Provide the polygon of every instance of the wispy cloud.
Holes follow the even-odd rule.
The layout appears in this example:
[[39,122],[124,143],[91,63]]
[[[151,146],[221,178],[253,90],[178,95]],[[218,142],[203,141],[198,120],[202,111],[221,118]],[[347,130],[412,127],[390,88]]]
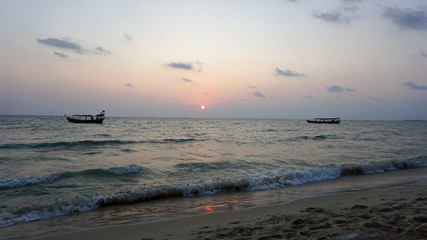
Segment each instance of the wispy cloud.
[[363,2],[363,0],[342,0],[343,3],[359,3]]
[[369,97],[370,100],[377,101],[381,101],[381,99],[376,97]]
[[69,58],[69,56],[63,53],[58,52],[54,52],[55,55],[61,58]]
[[351,20],[352,20],[350,16],[344,15],[343,13],[336,10],[332,10],[327,12],[322,12],[318,11],[314,12],[313,15],[314,17],[321,20],[325,22],[336,24],[342,24],[346,25],[350,24]]
[[133,85],[129,83],[127,83],[126,82],[125,87],[133,87]]
[[265,98],[266,96],[260,92],[258,91],[256,92],[254,92],[254,96],[256,97]]
[[[37,41],[38,42],[44,45],[64,50],[69,50],[82,55],[87,53],[91,53],[101,55],[108,55],[112,53],[108,50],[107,50],[100,46],[96,46],[93,50],[89,50],[85,48],[81,45],[77,43],[72,41],[69,38],[65,37],[63,39],[53,38],[40,39],[36,39]],[[64,54],[62,53],[55,52],[53,53],[59,57],[64,57],[60,55]]]
[[419,52],[420,56],[427,58],[427,53],[422,49],[420,49]]
[[344,88],[337,85],[332,85],[329,87],[327,87],[327,91],[330,92],[344,92]]
[[286,71],[279,69],[281,68],[276,67],[275,71],[275,75],[277,76],[294,77],[305,77],[305,74],[296,72],[294,71],[292,71],[288,69],[284,70]]
[[98,46],[100,47],[96,47],[94,53],[96,54],[103,55],[107,55],[111,54],[111,52],[107,50],[102,47]]
[[126,33],[123,35],[126,40],[128,41],[132,41],[133,37],[130,35]]
[[182,81],[190,83],[194,83],[194,81],[188,78],[180,78]]
[[336,8],[331,10],[325,11],[315,11],[313,12],[313,16],[318,19],[325,22],[334,24],[339,25],[348,25],[354,20],[360,18],[359,14],[358,13],[359,9],[358,5],[363,1],[361,0],[342,0],[342,4]]
[[73,42],[64,38],[64,39],[51,38],[48,38],[44,39],[37,39],[38,42],[45,45],[62,49],[72,50],[73,51],[80,54],[83,54],[85,50],[83,48],[80,44]]
[[412,82],[406,82],[402,84],[401,85],[401,86],[405,86],[409,88],[411,90],[427,90],[427,86],[424,86],[418,85]]
[[200,62],[196,61],[197,62],[188,62],[190,63],[182,62],[173,62],[167,63],[163,66],[176,69],[190,70],[197,71],[202,71],[201,66],[202,65]]
[[346,92],[344,91],[350,92],[354,92],[357,90],[350,88],[346,88],[336,85],[332,85],[328,87],[327,86],[327,91],[330,92]]
[[250,100],[248,99],[233,99],[226,102],[229,104],[234,104],[242,102],[247,102]]
[[248,88],[256,89],[257,87],[253,85],[247,85]]
[[416,10],[408,8],[403,9],[396,7],[389,7],[384,10],[383,17],[390,19],[392,22],[404,30],[408,29],[419,30],[427,30],[427,8],[419,8]]
[[193,70],[193,65],[190,63],[175,62],[171,62],[166,64],[168,67],[182,69],[189,70]]
[[305,99],[313,99],[313,97],[311,96],[304,96]]

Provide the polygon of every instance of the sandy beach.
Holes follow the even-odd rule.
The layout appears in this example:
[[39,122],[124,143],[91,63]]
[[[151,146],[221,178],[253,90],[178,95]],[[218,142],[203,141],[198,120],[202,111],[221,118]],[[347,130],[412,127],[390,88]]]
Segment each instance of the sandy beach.
[[401,187],[384,191],[380,190],[333,194],[302,199],[284,204],[236,211],[215,213],[145,224],[139,224],[116,227],[104,228],[47,237],[40,239],[49,240],[86,239],[127,239],[132,240],[153,239],[305,239],[427,239],[427,186],[413,186],[411,187]]

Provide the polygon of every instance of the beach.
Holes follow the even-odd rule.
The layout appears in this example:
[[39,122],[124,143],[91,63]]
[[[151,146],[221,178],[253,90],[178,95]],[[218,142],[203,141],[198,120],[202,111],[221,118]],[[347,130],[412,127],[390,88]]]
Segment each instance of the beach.
[[[286,203],[240,210],[206,214],[150,223],[132,224],[116,227],[99,228],[40,238],[40,240],[95,239],[139,239],[314,239],[427,239],[427,185],[411,185],[411,181],[404,181],[401,185],[388,189],[375,188],[366,190],[353,191],[303,198]],[[363,181],[372,181],[381,176],[375,175],[364,176]],[[383,174],[399,176],[412,174],[404,171]],[[425,168],[411,171],[418,172],[425,172]],[[314,185],[323,185],[326,183],[314,183]]]

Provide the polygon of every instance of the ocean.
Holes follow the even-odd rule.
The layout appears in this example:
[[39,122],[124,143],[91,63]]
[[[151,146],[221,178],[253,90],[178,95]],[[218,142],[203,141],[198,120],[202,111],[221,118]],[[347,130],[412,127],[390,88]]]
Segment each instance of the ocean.
[[[340,124],[310,124],[303,120],[216,119],[145,118],[107,117],[103,124],[69,124],[63,116],[0,116],[0,239],[30,239],[51,234],[107,226],[164,220],[170,218],[221,211],[226,211],[284,202],[303,196],[362,190],[347,179],[356,176],[361,177],[386,172],[427,167],[427,121],[360,121],[342,120]],[[390,188],[399,183],[389,178],[379,178],[375,182],[361,188]],[[423,174],[412,178],[407,184],[427,184],[427,177]],[[330,181],[338,182],[339,187],[325,188],[309,184]]]

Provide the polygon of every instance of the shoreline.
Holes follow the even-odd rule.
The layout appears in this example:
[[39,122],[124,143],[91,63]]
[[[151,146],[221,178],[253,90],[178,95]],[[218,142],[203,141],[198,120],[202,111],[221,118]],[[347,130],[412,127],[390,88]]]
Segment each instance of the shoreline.
[[427,209],[427,186],[400,186],[393,189],[385,190],[380,189],[334,194],[304,198],[287,203],[225,212],[211,213],[156,222],[136,224],[114,227],[101,228],[39,238],[39,240],[98,239],[139,239],[239,239],[243,238],[252,239],[344,239],[414,239],[427,238],[427,217],[425,213]]

